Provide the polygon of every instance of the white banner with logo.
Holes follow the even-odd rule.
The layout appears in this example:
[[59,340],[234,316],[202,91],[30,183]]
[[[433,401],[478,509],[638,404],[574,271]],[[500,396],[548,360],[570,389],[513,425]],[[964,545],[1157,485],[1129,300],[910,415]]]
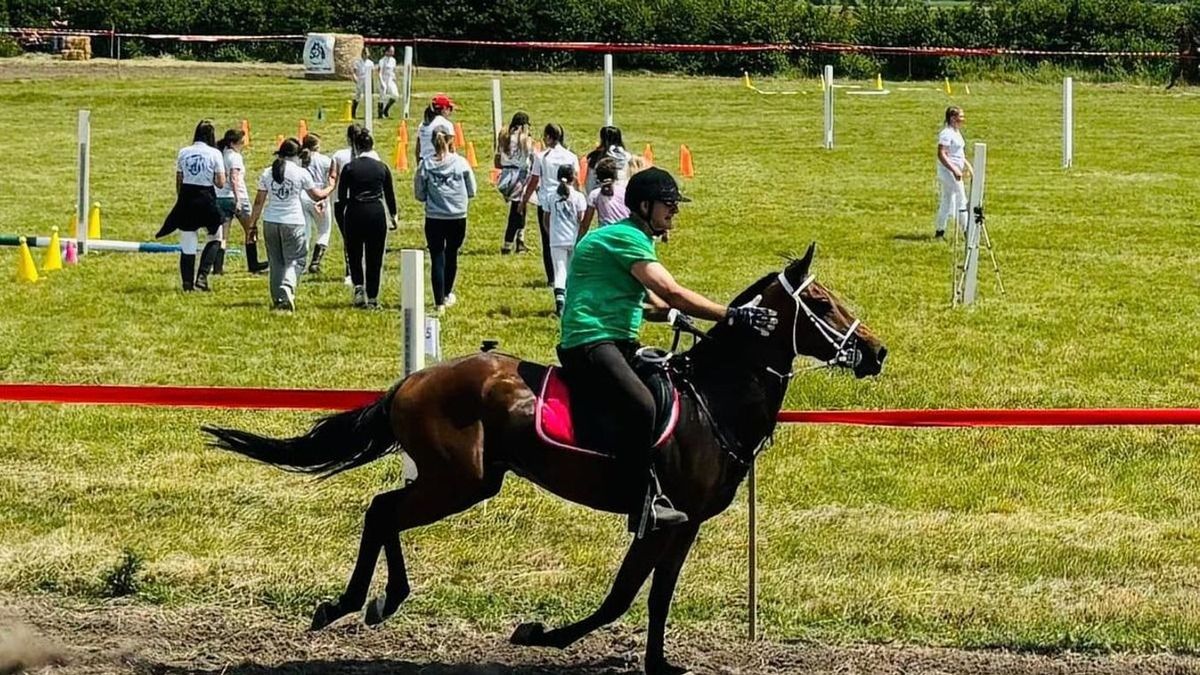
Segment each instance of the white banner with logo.
[[309,33],[307,37],[304,48],[303,61],[306,73],[312,74],[331,75],[335,73],[334,50],[335,36],[331,34],[325,34]]

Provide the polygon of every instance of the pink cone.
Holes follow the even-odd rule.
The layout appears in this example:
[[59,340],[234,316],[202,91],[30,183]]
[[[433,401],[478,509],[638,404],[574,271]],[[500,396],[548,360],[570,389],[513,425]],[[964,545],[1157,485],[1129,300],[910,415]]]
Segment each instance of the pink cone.
[[65,243],[65,264],[74,265],[78,263],[76,243],[73,241],[69,241]]

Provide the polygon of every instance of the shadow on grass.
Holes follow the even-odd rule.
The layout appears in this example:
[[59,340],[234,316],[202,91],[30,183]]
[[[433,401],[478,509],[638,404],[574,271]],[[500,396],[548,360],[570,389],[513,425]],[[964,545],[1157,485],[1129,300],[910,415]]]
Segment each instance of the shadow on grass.
[[142,675],[383,675],[617,675],[640,673],[640,670],[630,670],[628,663],[615,657],[591,663],[567,666],[533,663],[514,665],[491,663],[422,663],[411,661],[386,659],[374,660],[362,660],[358,659],[295,661],[271,665],[244,663],[236,665],[195,668],[148,662],[135,664],[135,671]]

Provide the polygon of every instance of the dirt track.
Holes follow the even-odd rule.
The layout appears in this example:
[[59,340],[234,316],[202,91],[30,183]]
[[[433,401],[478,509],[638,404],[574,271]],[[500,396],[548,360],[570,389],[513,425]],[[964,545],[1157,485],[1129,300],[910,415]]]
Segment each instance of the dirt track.
[[[281,621],[263,611],[208,608],[170,609],[125,604],[89,605],[77,601],[0,596],[0,675],[27,670],[54,674],[129,673],[140,675],[308,675],[342,673],[360,675],[438,675],[454,673],[477,675],[543,674],[594,675],[638,672],[645,633],[624,627],[602,630],[565,652],[510,647],[504,634],[480,633],[464,622],[400,623],[376,631],[347,620],[322,633],[308,634],[302,625]],[[803,673],[817,675],[947,675],[1108,674],[1171,675],[1200,674],[1200,659],[1165,655],[1133,656],[1030,655],[1005,652],[871,646],[841,647],[764,643],[750,647],[743,643],[691,632],[672,636],[669,653],[676,662],[693,667],[696,673]]]
[[243,63],[231,63],[187,61],[170,58],[146,58],[116,61],[109,59],[99,58],[88,61],[67,61],[39,54],[20,57],[0,59],[0,81],[27,80],[68,77],[136,77],[141,79],[159,77],[207,77],[223,75],[248,75],[303,78],[304,72],[302,65],[251,62]]

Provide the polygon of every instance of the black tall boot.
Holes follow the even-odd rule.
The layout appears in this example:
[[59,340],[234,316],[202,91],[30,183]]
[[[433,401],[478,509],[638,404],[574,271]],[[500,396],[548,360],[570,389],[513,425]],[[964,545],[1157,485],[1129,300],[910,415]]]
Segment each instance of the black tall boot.
[[384,104],[381,102],[377,104],[377,118],[384,118]]
[[192,254],[181,254],[179,263],[179,267],[182,284],[182,290],[186,292],[194,291],[196,255]]
[[216,241],[208,241],[201,254],[199,268],[195,283],[195,288],[202,291],[209,291],[208,277],[212,270],[218,253],[220,249],[220,242]]
[[248,271],[253,274],[259,274],[270,266],[264,262],[260,263],[258,258],[257,243],[246,243],[245,247]]
[[390,111],[392,107],[395,103],[395,99],[389,99],[388,103],[384,106],[382,116],[386,118],[390,117]]
[[320,266],[327,249],[327,245],[317,244],[314,248],[311,261],[307,269],[307,273],[312,274],[319,274],[321,269]]
[[224,265],[226,249],[224,247],[220,247],[217,252],[213,266],[213,271],[211,272],[215,275],[224,275]]
[[352,119],[357,119],[357,113],[359,102],[356,100],[352,102]]

